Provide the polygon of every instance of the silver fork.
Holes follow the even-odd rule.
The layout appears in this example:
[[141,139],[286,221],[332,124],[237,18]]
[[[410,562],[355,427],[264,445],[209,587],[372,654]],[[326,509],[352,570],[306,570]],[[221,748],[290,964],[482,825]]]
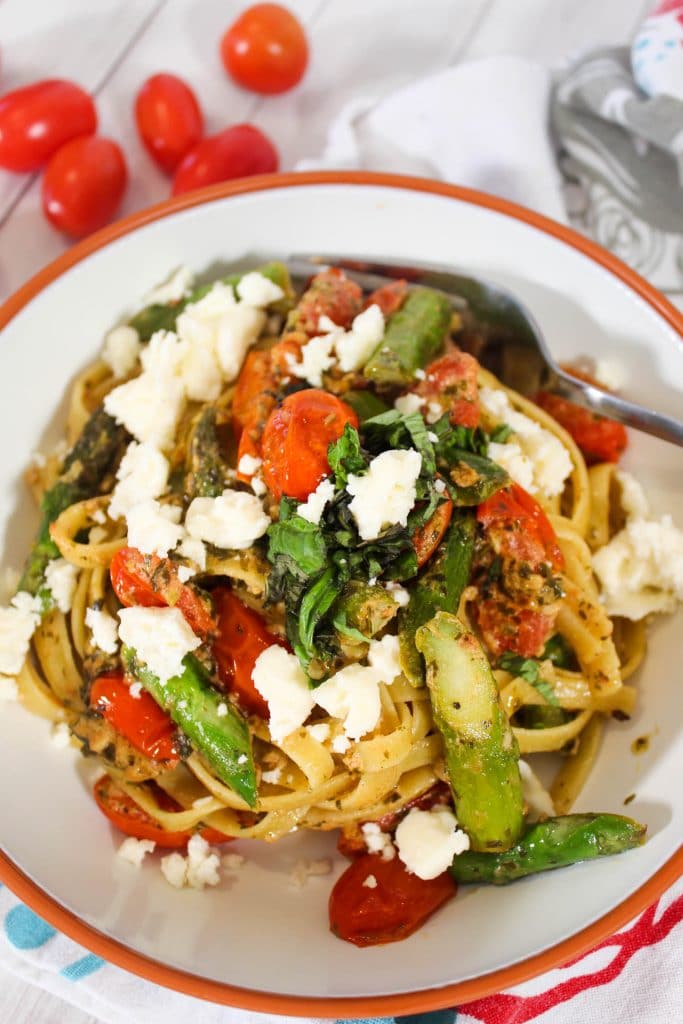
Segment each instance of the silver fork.
[[407,264],[384,260],[380,262],[329,255],[312,256],[296,254],[287,263],[292,277],[302,279],[327,266],[340,267],[364,289],[371,290],[390,280],[405,278],[410,285],[422,285],[438,289],[449,296],[456,310],[469,309],[484,332],[476,336],[472,351],[482,365],[496,375],[503,383],[525,395],[533,397],[539,390],[551,391],[597,413],[672,443],[683,446],[683,423],[675,419],[612,394],[599,387],[575,378],[560,368],[551,355],[539,326],[524,305],[507,290],[484,279],[468,276],[443,265]]

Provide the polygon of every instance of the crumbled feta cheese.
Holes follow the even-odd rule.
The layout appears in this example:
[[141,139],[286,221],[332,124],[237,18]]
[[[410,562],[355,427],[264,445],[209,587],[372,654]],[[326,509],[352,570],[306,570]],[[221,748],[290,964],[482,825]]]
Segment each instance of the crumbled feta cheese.
[[128,447],[116,472],[117,483],[113,492],[108,511],[112,519],[123,518],[134,505],[147,499],[160,497],[166,491],[170,469],[168,461],[156,447],[147,442],[142,444],[133,441]]
[[328,723],[322,722],[324,723],[317,723],[307,727],[307,731],[314,740],[321,743],[330,737],[330,728]]
[[601,584],[602,596],[608,615],[620,615],[635,621],[653,613],[673,611],[677,601],[683,601],[683,533],[674,526],[670,516],[664,516],[660,521],[635,518],[629,519],[624,529],[593,555],[593,568]]
[[116,379],[121,379],[129,375],[135,368],[141,348],[138,332],[132,326],[122,325],[111,330],[106,334],[102,355],[103,360],[111,369]]
[[386,635],[379,641],[371,640],[369,645],[368,658],[369,665],[376,671],[380,682],[391,684],[396,677],[401,674],[401,669],[399,651],[399,640],[397,636],[391,635]]
[[319,876],[330,875],[332,868],[331,860],[327,858],[322,859],[309,861],[301,860],[296,863],[289,877],[291,882],[299,887],[303,887],[310,876]]
[[220,318],[231,311],[238,303],[232,286],[222,281],[216,281],[211,286],[206,294],[196,302],[185,307],[184,312],[190,312],[196,319],[198,324],[203,324],[205,334],[212,328],[212,322]]
[[394,859],[396,852],[391,837],[388,833],[383,832],[379,824],[375,822],[366,822],[361,826],[361,830],[368,852],[381,855],[382,859],[386,861]]
[[522,785],[523,797],[528,809],[527,819],[534,822],[541,817],[553,817],[555,813],[554,805],[551,797],[526,760],[519,759],[519,768]]
[[368,360],[380,343],[384,334],[384,317],[380,308],[377,304],[372,304],[354,318],[350,331],[342,333],[335,342],[340,367],[343,373],[360,369]]
[[78,568],[63,558],[59,558],[49,561],[45,571],[45,582],[58,609],[65,614],[70,611],[73,597],[77,582]]
[[187,559],[195,563],[200,571],[206,570],[206,562],[207,554],[205,545],[202,541],[191,537],[185,537],[177,549],[178,554]]
[[141,699],[141,695],[143,690],[142,683],[137,681],[130,684],[129,689],[130,696],[134,699]]
[[269,784],[278,784],[282,776],[282,770],[279,766],[271,770],[262,772],[262,780]]
[[438,443],[439,439],[438,435],[434,432],[432,431],[428,431],[428,440],[433,444]]
[[186,886],[197,889],[203,889],[206,885],[213,886],[220,882],[220,857],[212,851],[207,842],[198,834],[194,834],[189,840],[187,850],[187,858],[175,852],[161,859],[161,869],[167,881],[176,888],[182,888]]
[[620,489],[620,501],[621,507],[627,519],[647,519],[649,515],[649,505],[642,487],[638,481],[630,474],[624,471],[616,470],[616,476]]
[[143,301],[145,305],[165,305],[177,302],[188,294],[194,282],[194,276],[190,269],[184,266],[180,266],[163,282],[148,292]]
[[345,734],[342,733],[333,738],[331,746],[334,753],[343,754],[349,749],[351,742]]
[[103,509],[98,508],[92,513],[90,517],[93,522],[101,525],[105,525],[107,517]]
[[63,722],[57,722],[52,727],[50,735],[51,742],[57,749],[64,749],[70,745],[71,734],[67,723]]
[[222,865],[228,870],[233,870],[241,868],[245,862],[245,857],[236,853],[226,853],[221,857]]
[[385,586],[386,590],[391,596],[399,607],[403,607],[407,606],[410,600],[410,595],[408,590],[395,581],[388,581]]
[[179,523],[181,511],[177,506],[163,505],[153,499],[148,499],[133,506],[126,515],[128,544],[146,554],[155,554],[163,557],[178,544],[184,535],[184,527]]
[[344,732],[349,739],[356,740],[374,729],[378,722],[381,714],[381,703],[379,690],[380,674],[376,668],[352,664],[340,670],[317,687],[314,692],[315,702],[331,715],[336,718],[344,720]]
[[427,423],[431,424],[439,420],[444,413],[444,409],[438,400],[432,400],[427,403],[427,408],[425,418]]
[[618,392],[623,388],[626,380],[626,374],[624,366],[616,360],[602,357],[596,360],[595,363],[594,375],[597,381],[604,386],[607,390]]
[[106,653],[113,654],[118,650],[117,627],[116,621],[107,611],[90,607],[86,609],[85,624],[90,629],[93,643],[97,648]]
[[416,450],[387,450],[372,460],[366,473],[359,476],[350,473],[346,489],[353,497],[349,509],[355,520],[362,540],[376,539],[385,526],[397,524],[405,526],[416,499],[416,482],[420,474],[422,458]]
[[251,677],[258,692],[268,703],[270,716],[269,725],[271,738],[278,743],[303,724],[314,706],[314,698],[306,676],[296,656],[291,654],[279,645],[271,645],[258,656],[254,665]]
[[373,874],[369,874],[365,879],[362,884],[366,888],[373,889],[377,888],[377,879]]
[[399,856],[409,871],[422,879],[427,880],[434,878],[446,871],[452,862],[454,857],[469,849],[470,841],[466,833],[457,828],[457,819],[450,808],[440,805],[425,811],[413,808],[397,827],[395,835]]
[[251,307],[264,308],[284,297],[284,292],[281,287],[256,270],[242,276],[236,288],[239,299]]
[[257,497],[248,493],[227,489],[217,498],[203,497],[195,498],[190,505],[186,516],[185,527],[190,536],[224,549],[239,550],[249,548],[256,539],[263,536],[271,522]]
[[414,377],[419,380],[426,380],[426,372],[423,368],[419,368],[414,371]]
[[331,333],[327,335],[314,337],[307,344],[302,347],[300,353],[301,359],[299,363],[293,359],[289,360],[289,368],[292,373],[299,378],[304,379],[314,387],[321,387],[323,383],[323,373],[327,372],[335,363],[335,357],[333,353],[335,338],[335,334]]
[[489,457],[507,471],[512,479],[531,494],[540,493],[548,498],[562,493],[566,481],[572,471],[572,463],[568,451],[558,438],[529,417],[515,409],[510,402],[506,393],[498,388],[482,387],[478,393],[483,408],[493,417],[508,425],[512,431],[511,439],[502,444],[495,442],[489,445]]
[[225,379],[230,382],[237,377],[248,350],[258,338],[266,322],[266,315],[261,311],[245,304],[238,304],[221,318],[218,325],[216,347],[219,363]]
[[140,442],[146,441],[159,448],[168,448],[173,444],[176,428],[184,406],[185,396],[183,384],[179,379],[169,376],[157,377],[148,373],[143,374],[109,392],[104,399],[105,410]]
[[306,501],[299,505],[297,509],[297,515],[314,524],[319,524],[323,512],[327,504],[331,501],[334,496],[334,484],[328,479],[324,479],[308,497]]
[[184,348],[176,332],[161,329],[153,334],[141,353],[141,363],[143,371],[155,377],[173,377],[180,374],[183,362]]
[[193,632],[178,608],[132,607],[119,610],[119,637],[123,644],[134,649],[138,658],[164,683],[170,678],[181,674],[183,670],[182,661],[185,656],[199,646],[201,641]]
[[266,492],[267,488],[262,478],[259,474],[255,474],[251,479],[250,484],[254,493],[261,498]]
[[196,574],[196,570],[194,568],[184,565],[179,565],[177,568],[177,575],[181,583],[186,583]]
[[9,607],[0,608],[0,673],[7,676],[14,676],[20,671],[28,652],[30,639],[41,618],[41,601],[24,591],[19,591],[12,599]]
[[120,858],[138,868],[140,867],[146,855],[153,852],[156,846],[156,842],[146,839],[139,839],[132,837],[128,837],[122,843],[118,849],[117,854]]
[[238,472],[246,476],[253,476],[262,464],[262,459],[246,453],[241,456],[238,465]]
[[19,697],[19,691],[17,683],[15,679],[0,674],[0,702],[4,702],[17,701]]
[[220,702],[217,707],[217,717],[223,717],[227,716],[228,712],[228,708],[226,702]]
[[446,485],[445,481],[441,478],[437,478],[434,482],[434,487],[437,493],[441,494],[445,493],[446,489]]

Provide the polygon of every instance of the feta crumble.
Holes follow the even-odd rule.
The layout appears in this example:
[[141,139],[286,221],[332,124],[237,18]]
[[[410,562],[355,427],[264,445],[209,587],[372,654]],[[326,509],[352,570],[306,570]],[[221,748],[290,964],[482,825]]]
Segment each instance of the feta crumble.
[[303,724],[314,706],[314,697],[305,674],[296,656],[291,654],[280,645],[271,645],[259,655],[252,671],[252,680],[258,693],[268,702],[270,717],[269,726],[271,738],[276,742],[280,742]]
[[304,860],[297,861],[289,876],[291,883],[299,887],[303,887],[306,883],[309,877],[330,875],[332,868],[332,863],[330,859],[326,858],[308,861]]
[[129,689],[130,696],[134,699],[140,699],[143,691],[143,684],[137,681],[130,684]]
[[366,822],[361,827],[361,831],[367,848],[369,853],[378,854],[386,861],[393,860],[396,854],[395,848],[390,835],[387,833],[383,832],[379,824],[375,822]]
[[181,510],[177,506],[163,505],[153,499],[148,499],[133,506],[126,515],[128,544],[146,554],[154,554],[163,557],[178,544],[184,535],[184,528],[180,523]]
[[369,664],[377,674],[380,682],[391,684],[396,677],[401,674],[399,647],[399,637],[392,635],[386,635],[379,641],[371,640],[369,645],[368,658]]
[[262,464],[262,459],[246,453],[241,456],[238,465],[238,471],[239,473],[249,477],[253,476]]
[[194,282],[194,276],[191,270],[185,266],[180,266],[164,281],[148,292],[143,300],[144,305],[165,305],[178,302],[188,294]]
[[670,516],[663,516],[659,521],[632,517],[623,529],[593,555],[593,567],[601,585],[602,597],[609,616],[619,615],[636,621],[652,613],[673,612],[678,601],[683,601],[683,532],[676,528]]
[[409,604],[410,596],[408,590],[396,581],[387,581],[384,587],[399,607],[405,607]]
[[236,378],[241,368],[248,350],[258,338],[266,322],[266,316],[264,312],[246,304],[238,304],[221,318],[218,325],[216,348],[219,364],[226,382]]
[[203,497],[195,498],[190,505],[186,516],[185,527],[190,536],[224,549],[239,550],[249,548],[253,542],[264,534],[270,524],[270,520],[264,511],[260,500],[254,495],[244,492],[227,489],[217,498]]
[[262,781],[269,784],[274,785],[278,784],[282,777],[282,767],[277,767],[271,770],[262,772]]
[[103,361],[110,367],[115,378],[120,379],[127,377],[135,368],[141,348],[138,332],[132,327],[127,325],[121,325],[110,330],[106,336],[102,354]]
[[284,297],[284,292],[281,287],[256,270],[243,275],[237,285],[236,291],[239,298],[248,305],[260,308],[264,308],[273,303],[278,301]]
[[171,885],[177,888],[182,888],[186,886],[197,889],[202,889],[206,886],[216,886],[220,881],[220,857],[212,851],[208,843],[198,834],[194,834],[189,840],[187,850],[187,858],[176,852],[161,858],[161,869],[164,876]]
[[315,702],[332,716],[344,721],[344,731],[347,738],[356,740],[376,727],[381,714],[381,703],[379,689],[379,675],[375,668],[352,664],[340,670],[318,686],[314,692]]
[[260,474],[257,473],[251,478],[250,485],[253,491],[257,496],[261,497],[266,494],[267,488]]
[[377,880],[376,878],[372,873],[365,878],[361,886],[371,889],[377,888]]
[[207,553],[205,544],[200,540],[190,537],[185,537],[177,548],[177,553],[197,565],[199,571],[204,571],[206,568]]
[[378,305],[373,303],[354,318],[350,331],[341,333],[336,339],[335,343],[340,367],[343,372],[348,372],[360,369],[368,360],[383,339],[385,325],[383,313]]
[[52,727],[50,735],[51,743],[58,749],[64,749],[70,745],[71,734],[67,723],[63,722],[57,722]]
[[133,441],[128,447],[116,472],[117,483],[114,489],[108,510],[110,518],[114,520],[125,516],[135,504],[145,500],[160,497],[166,491],[170,469],[168,461],[158,449],[148,442],[140,443]]
[[119,610],[119,638],[123,644],[134,649],[138,658],[164,683],[173,677],[181,674],[183,670],[182,661],[185,656],[199,646],[201,641],[193,632],[178,608],[132,607]]
[[108,654],[114,654],[118,650],[117,627],[116,621],[107,611],[90,607],[86,609],[85,624],[91,632],[92,640],[95,647]]
[[452,862],[454,857],[469,849],[470,843],[468,835],[457,827],[457,819],[450,808],[443,806],[436,806],[426,811],[413,808],[397,827],[395,836],[399,857],[410,872],[425,880],[434,878],[446,871]]
[[416,483],[420,473],[422,461],[421,455],[413,449],[385,451],[372,460],[366,473],[362,475],[349,474],[347,491],[353,496],[348,508],[355,519],[361,540],[375,540],[386,526],[397,524],[405,526],[416,499]]
[[333,738],[331,746],[334,753],[343,754],[349,749],[351,742],[345,734],[341,733]]
[[0,608],[0,674],[7,676],[15,676],[21,669],[27,654],[31,637],[41,618],[41,601],[24,591],[19,591],[12,599],[9,607]]
[[182,381],[169,375],[157,377],[150,373],[143,372],[140,376],[117,387],[105,396],[104,408],[117,422],[123,426],[140,442],[148,442],[161,449],[168,448],[173,444],[176,428],[184,407],[185,393]]
[[49,561],[45,571],[45,582],[59,611],[66,614],[71,610],[72,601],[77,582],[78,568],[63,558],[59,558]]
[[296,362],[293,358],[287,362],[291,373],[297,377],[305,380],[314,387],[322,387],[323,381],[323,373],[327,372],[334,364],[336,360],[333,354],[336,334],[331,333],[326,335],[313,337],[308,343],[301,348],[300,357],[300,362]]
[[328,723],[322,722],[324,723],[317,723],[307,727],[307,731],[314,740],[321,743],[328,739],[330,735],[330,727]]
[[326,505],[334,498],[334,484],[328,479],[324,479],[308,497],[306,501],[299,505],[297,509],[297,514],[314,525],[319,523]]
[[117,851],[117,856],[136,867],[140,867],[146,855],[153,852],[157,843],[151,840],[128,837],[121,844]]
[[216,711],[218,718],[226,717],[228,713],[228,708],[226,702],[220,702],[217,707]]

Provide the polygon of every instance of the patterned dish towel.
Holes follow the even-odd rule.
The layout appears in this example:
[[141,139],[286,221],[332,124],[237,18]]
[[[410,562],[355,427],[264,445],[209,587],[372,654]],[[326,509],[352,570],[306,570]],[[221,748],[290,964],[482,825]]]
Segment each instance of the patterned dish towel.
[[[323,157],[301,161],[299,168],[370,168],[431,176],[496,193],[577,226],[610,249],[683,305],[683,2],[665,0],[644,23],[631,49],[600,49],[573,62],[554,80],[544,68],[517,58],[499,57],[453,67],[408,87],[382,101],[360,100],[342,112],[331,128]],[[637,920],[581,958],[507,992],[454,1009],[398,1019],[411,1024],[524,1024],[528,1021],[549,1024],[670,1024],[683,1020],[683,928],[683,883],[679,883]],[[0,965],[58,995],[109,1024],[172,1024],[194,1018],[205,1024],[255,1024],[270,1018],[207,1004],[155,986],[101,960],[57,933],[0,885]]]

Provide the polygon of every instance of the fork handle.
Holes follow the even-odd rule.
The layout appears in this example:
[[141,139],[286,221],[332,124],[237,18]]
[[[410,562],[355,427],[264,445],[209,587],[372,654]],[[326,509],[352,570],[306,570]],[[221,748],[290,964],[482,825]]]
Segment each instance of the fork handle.
[[683,422],[656,412],[605,391],[601,388],[575,378],[559,370],[552,385],[551,390],[591,411],[607,417],[671,443],[683,446]]

